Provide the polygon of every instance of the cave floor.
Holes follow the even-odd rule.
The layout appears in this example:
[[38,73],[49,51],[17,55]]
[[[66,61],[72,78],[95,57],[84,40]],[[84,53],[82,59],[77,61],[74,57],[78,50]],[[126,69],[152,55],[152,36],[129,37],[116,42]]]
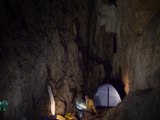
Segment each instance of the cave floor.
[[86,112],[88,113],[84,113],[84,115],[81,120],[105,120],[105,118],[104,118],[107,113],[109,112],[110,108],[104,108],[102,109],[97,109],[97,115],[90,113]]

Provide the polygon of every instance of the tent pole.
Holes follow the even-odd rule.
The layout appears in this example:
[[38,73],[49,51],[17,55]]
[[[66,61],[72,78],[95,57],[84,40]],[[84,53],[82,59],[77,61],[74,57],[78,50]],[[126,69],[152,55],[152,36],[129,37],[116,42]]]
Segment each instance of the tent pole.
[[108,88],[108,108],[109,106],[109,86]]

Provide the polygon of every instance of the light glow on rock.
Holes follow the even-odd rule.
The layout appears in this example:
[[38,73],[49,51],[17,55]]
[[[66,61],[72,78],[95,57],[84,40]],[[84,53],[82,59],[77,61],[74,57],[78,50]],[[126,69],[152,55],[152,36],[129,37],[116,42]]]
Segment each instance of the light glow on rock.
[[51,107],[51,111],[52,115],[55,115],[55,101],[52,90],[50,85],[47,86],[50,99]]
[[125,75],[123,78],[125,86],[125,87],[124,89],[127,95],[129,92],[129,82],[128,75]]

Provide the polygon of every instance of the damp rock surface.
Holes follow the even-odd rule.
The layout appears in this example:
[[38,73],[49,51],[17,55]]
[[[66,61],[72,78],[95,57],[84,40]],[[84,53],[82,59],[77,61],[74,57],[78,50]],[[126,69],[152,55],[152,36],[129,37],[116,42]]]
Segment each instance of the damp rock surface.
[[[159,88],[154,88],[156,89],[150,89],[142,91],[142,90],[140,91],[138,90],[133,93],[129,93],[127,97],[125,98],[123,102],[118,105],[118,107],[110,109],[110,110],[106,112],[105,116],[103,118],[106,120],[140,120],[144,119],[148,120],[152,120],[152,119],[156,120],[160,120],[159,119],[160,106],[158,101],[160,100],[160,96],[158,95],[160,91]],[[154,103],[153,101],[154,98]]]
[[117,54],[114,55],[114,72],[118,71],[119,67],[120,67],[122,71],[122,75],[125,86],[128,86],[127,91],[139,89],[140,90],[151,88],[159,86],[159,76],[158,72],[160,67],[159,56],[160,58],[159,49],[160,49],[159,44],[160,40],[159,35],[159,28],[160,24],[159,20],[160,18],[160,14],[159,12],[160,8],[156,5],[160,5],[160,3],[156,0],[151,2],[150,0],[147,2],[142,1],[144,0],[137,1],[139,0],[129,1],[124,0],[122,1],[117,1],[118,9],[119,9],[120,23],[120,31],[118,37],[118,50]]
[[[86,8],[85,0],[81,3],[77,1],[78,3],[71,1],[55,1],[49,0],[45,1],[29,0],[18,0],[14,1],[10,0],[8,1],[2,0],[0,3],[0,15],[2,19],[0,21],[0,26],[1,30],[0,35],[0,64],[1,68],[0,73],[0,100],[7,100],[9,104],[7,111],[3,113],[0,117],[5,120],[19,120],[24,118],[28,120],[29,119],[39,119],[42,117],[51,115],[49,98],[47,88],[48,84],[52,86],[52,90],[56,101],[56,106],[57,113],[62,114],[66,111],[70,110],[74,103],[72,101],[76,94],[80,92],[83,79],[83,75],[82,71],[83,67],[82,54],[76,42],[76,37],[73,33],[73,27],[76,19],[86,13],[84,12]],[[80,9],[83,7],[84,11]],[[85,16],[84,19],[85,22]]]
[[[152,98],[159,101],[160,73],[160,1],[158,0],[107,0],[39,0],[0,0],[0,63],[0,100],[7,100],[9,104],[7,111],[0,113],[0,119],[5,120],[19,120],[24,119],[28,120],[39,119],[51,115],[49,98],[47,89],[47,85],[51,85],[56,103],[56,113],[61,114],[71,111],[75,108],[75,99],[78,94],[89,94],[93,96],[98,87],[103,84],[108,82],[114,85],[115,89],[128,93],[128,95],[119,107],[115,108],[113,112],[109,112],[113,119],[122,120],[130,120],[134,115],[137,120],[146,118],[147,110],[151,105]],[[155,109],[151,107],[151,113],[147,116],[155,116],[155,120],[158,119],[156,110],[159,110],[159,103],[155,101],[154,105]],[[102,120],[103,116],[96,118]],[[144,98],[148,99],[143,104]],[[114,118],[116,114],[120,118]],[[126,110],[125,104],[129,105]],[[122,99],[125,95],[121,93]],[[140,111],[145,108],[144,113]],[[120,111],[125,111],[122,115]]]

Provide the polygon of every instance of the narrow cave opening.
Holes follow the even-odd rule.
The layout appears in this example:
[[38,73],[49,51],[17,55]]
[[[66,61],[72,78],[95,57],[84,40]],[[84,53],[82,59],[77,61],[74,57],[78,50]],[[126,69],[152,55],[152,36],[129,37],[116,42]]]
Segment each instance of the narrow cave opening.
[[113,52],[114,54],[117,53],[117,40],[116,35],[114,35],[113,42]]
[[122,78],[122,70],[120,66],[119,65],[119,70],[117,74],[112,77],[109,81],[109,83],[113,85],[115,87],[119,94],[122,100],[123,100],[126,95],[125,90],[124,91],[125,86]]
[[115,5],[116,7],[116,0],[102,0],[100,1],[104,4],[108,3],[107,4],[111,5]]
[[116,5],[116,0],[109,0],[110,3]]

